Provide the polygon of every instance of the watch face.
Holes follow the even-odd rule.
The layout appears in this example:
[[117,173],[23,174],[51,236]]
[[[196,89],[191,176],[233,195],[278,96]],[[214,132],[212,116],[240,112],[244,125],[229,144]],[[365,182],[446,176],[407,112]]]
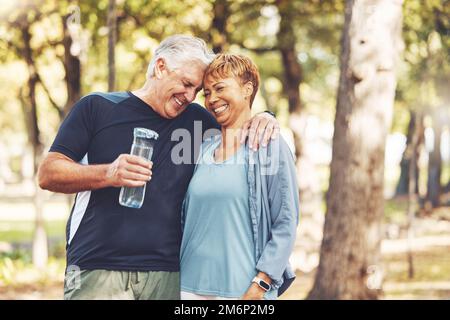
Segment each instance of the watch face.
[[270,284],[269,286],[266,282],[262,281],[259,281],[259,285],[265,289],[265,290],[269,290],[270,288]]

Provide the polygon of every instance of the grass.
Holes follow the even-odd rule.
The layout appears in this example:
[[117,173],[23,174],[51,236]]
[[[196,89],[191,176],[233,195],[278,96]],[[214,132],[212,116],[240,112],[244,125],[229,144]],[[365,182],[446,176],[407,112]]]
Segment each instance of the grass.
[[435,282],[444,281],[450,281],[450,251],[448,247],[431,247],[425,251],[414,252],[413,256],[414,276],[411,280],[408,276],[408,266],[406,254],[397,254],[387,255],[383,257],[385,268],[385,282],[426,282],[430,281]]
[[403,198],[404,199],[397,198],[393,198],[395,199],[390,199],[385,201],[385,222],[389,223],[393,223],[401,225],[405,223],[406,223],[407,217],[407,201]]
[[384,257],[385,275],[385,282],[384,286],[386,299],[450,299],[450,252],[448,247],[430,247],[427,251],[417,252],[413,252],[414,277],[409,279],[408,272],[408,266],[406,254],[402,254],[388,255]]
[[[33,237],[34,221],[27,220],[23,221],[0,221],[0,242],[21,242],[32,241]],[[49,238],[63,238],[64,240],[65,232],[66,220],[53,220],[51,221],[45,221],[45,227],[46,231]]]
[[[413,257],[415,272],[413,279],[408,278],[408,266],[406,254],[391,254],[383,256],[384,279],[383,286],[384,294],[383,299],[450,299],[450,252],[448,247],[431,247],[426,251],[414,252]],[[297,277],[292,285],[281,298],[281,300],[290,300],[305,299],[313,285],[314,277],[314,272],[307,274],[301,272],[297,272]]]

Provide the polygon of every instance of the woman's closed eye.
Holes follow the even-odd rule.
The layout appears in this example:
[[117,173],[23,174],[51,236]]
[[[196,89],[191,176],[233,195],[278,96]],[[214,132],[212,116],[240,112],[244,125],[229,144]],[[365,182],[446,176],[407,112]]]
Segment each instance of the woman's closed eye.
[[[218,87],[214,87],[213,90],[214,91],[217,93],[219,93],[223,91],[224,87],[222,86],[216,86]],[[203,95],[204,97],[208,97],[210,94],[211,93],[210,90],[204,90]]]

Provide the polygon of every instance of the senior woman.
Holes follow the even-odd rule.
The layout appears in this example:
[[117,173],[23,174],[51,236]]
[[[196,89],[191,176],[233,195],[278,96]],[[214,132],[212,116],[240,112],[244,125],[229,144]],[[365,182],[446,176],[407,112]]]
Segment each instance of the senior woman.
[[220,54],[209,66],[204,77],[205,105],[221,126],[221,135],[216,135],[203,143],[198,161],[183,204],[182,216],[183,224],[183,236],[181,250],[181,299],[274,299],[288,287],[295,277],[289,265],[288,260],[294,246],[299,209],[298,190],[293,156],[286,143],[281,137],[255,152],[246,144],[239,144],[239,129],[251,116],[251,107],[259,85],[258,67],[248,58],[240,55]]

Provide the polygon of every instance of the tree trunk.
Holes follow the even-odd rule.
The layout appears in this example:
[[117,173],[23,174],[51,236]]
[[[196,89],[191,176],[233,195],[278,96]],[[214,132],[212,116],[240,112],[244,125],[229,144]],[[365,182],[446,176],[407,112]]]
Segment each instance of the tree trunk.
[[317,137],[311,134],[313,131],[307,130],[308,116],[304,111],[301,99],[300,85],[303,77],[303,72],[302,67],[297,57],[296,45],[297,41],[293,23],[296,19],[296,15],[299,9],[295,2],[286,0],[277,0],[276,3],[280,17],[280,23],[279,30],[277,34],[277,43],[276,47],[280,54],[283,67],[283,94],[288,99],[289,117],[289,126],[293,134],[293,140],[295,149],[296,165],[296,170],[299,183],[299,191],[300,203],[302,203],[301,210],[302,221],[309,226],[305,229],[300,228],[298,231],[304,241],[302,245],[304,255],[302,265],[306,267],[311,264],[307,261],[317,261],[318,256],[317,252],[322,237],[323,219],[324,216],[322,207],[323,195],[317,170],[317,166],[314,162],[311,152],[304,147],[313,145]]
[[394,67],[403,45],[401,38],[402,0],[347,0],[345,7],[345,19],[342,43],[341,68],[336,111],[331,168],[330,184],[327,196],[327,210],[320,256],[320,261],[312,290],[309,295],[308,299],[377,299],[381,293],[381,285],[382,275],[378,260],[381,237],[381,221],[384,209],[383,189],[384,173],[385,140],[391,125],[393,105],[396,85]]
[[[408,217],[407,232],[408,249],[407,252],[408,274],[409,279],[414,278],[415,272],[413,254],[412,243],[415,231],[414,228],[415,217],[418,209],[418,189],[416,184],[418,180],[417,178],[419,170],[417,165],[408,165],[408,193],[407,216]],[[419,156],[418,152],[414,152],[417,150],[423,136],[422,130],[417,130],[423,126],[423,122],[421,114],[412,116],[413,127],[417,129],[413,131],[410,142],[410,154],[407,155],[409,161],[413,164],[417,164],[417,157]]]
[[441,154],[440,146],[441,146],[442,125],[440,117],[439,110],[436,110],[433,115],[433,131],[434,135],[433,150],[429,154],[428,171],[427,192],[425,204],[425,208],[436,208],[440,206],[441,184],[442,161]]
[[266,108],[270,111],[274,112],[274,105],[275,105],[272,101],[271,97],[269,95],[263,82],[260,85],[260,92],[262,97],[265,102]]
[[280,0],[276,2],[280,16],[280,27],[277,36],[278,47],[282,58],[284,78],[283,87],[284,92],[288,99],[290,118],[290,127],[293,132],[296,152],[296,158],[299,159],[302,153],[301,132],[303,127],[301,117],[301,104],[299,87],[302,80],[302,70],[297,58],[296,47],[295,49],[296,38],[292,24],[295,13],[292,2],[287,0]]
[[[447,89],[447,93],[445,105],[443,107],[444,112],[445,116],[445,121],[447,124],[447,129],[449,134],[450,132],[450,92],[449,94]],[[444,182],[444,186],[443,184],[441,190],[446,193],[450,191],[450,176],[448,180],[449,181]],[[447,138],[448,145],[443,147],[447,149],[446,150],[450,151],[450,138],[448,140]],[[450,162],[448,163],[447,164],[447,168],[450,168]],[[447,201],[447,205],[450,205],[450,201]],[[450,85],[450,78],[447,83],[449,83]]]
[[218,0],[213,2],[213,10],[214,16],[212,22],[212,28],[209,37],[212,44],[214,53],[219,53],[225,51],[227,46],[228,40],[228,36],[226,28],[228,17],[229,19],[230,12],[228,0]]
[[[36,176],[38,166],[43,150],[43,146],[40,140],[40,133],[38,124],[36,94],[36,86],[38,82],[38,76],[36,70],[36,66],[32,55],[30,27],[28,23],[26,15],[21,16],[21,33],[24,46],[22,52],[28,68],[29,77],[28,80],[28,94],[26,99],[22,91],[21,100],[25,115],[28,133],[28,138],[29,142],[32,147],[33,157],[33,168],[34,176]],[[39,269],[43,269],[46,267],[48,258],[48,246],[47,237],[44,225],[43,209],[43,205],[42,197],[35,178],[34,184],[35,190],[33,200],[35,211],[35,224],[33,240],[32,255],[33,264]]]
[[117,25],[116,4],[116,0],[109,0],[108,11],[107,26],[108,24],[108,91],[111,92],[115,90],[115,48],[117,37]]
[[73,40],[69,32],[67,24],[70,16],[68,15],[63,17],[62,21],[63,23],[63,29],[64,35],[63,39],[64,53],[64,58],[63,63],[65,71],[65,79],[67,90],[67,100],[64,107],[64,111],[63,118],[67,115],[75,103],[80,99],[81,95],[81,64],[79,56],[75,54],[72,54],[71,49],[73,42]]
[[[400,177],[397,185],[395,195],[398,196],[405,195],[409,193],[409,179],[410,165],[412,157],[415,157],[414,168],[415,172],[418,172],[418,166],[419,150],[424,140],[424,133],[423,116],[418,114],[414,111],[410,111],[410,120],[408,128],[406,146],[400,165],[401,169]],[[418,193],[418,182],[419,176],[417,173],[415,176],[416,181],[414,182],[415,186],[415,192]],[[412,139],[414,135],[418,135],[418,141],[413,148]]]

